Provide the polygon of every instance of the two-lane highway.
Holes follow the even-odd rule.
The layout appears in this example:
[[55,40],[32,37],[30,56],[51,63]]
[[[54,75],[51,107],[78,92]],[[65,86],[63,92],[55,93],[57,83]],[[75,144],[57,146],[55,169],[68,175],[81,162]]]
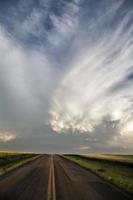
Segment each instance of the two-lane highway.
[[0,200],[128,200],[132,199],[130,195],[130,197],[125,193],[119,189],[101,179],[94,174],[82,168],[74,163],[59,156],[55,155],[45,155],[28,164],[5,175],[0,178]]

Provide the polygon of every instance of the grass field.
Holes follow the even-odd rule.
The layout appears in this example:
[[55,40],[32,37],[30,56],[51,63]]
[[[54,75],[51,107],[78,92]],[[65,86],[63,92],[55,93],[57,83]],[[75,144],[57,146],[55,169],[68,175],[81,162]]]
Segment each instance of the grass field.
[[129,155],[125,154],[126,155],[116,154],[82,154],[84,155],[80,155],[80,156],[88,158],[101,159],[106,160],[104,159],[108,160],[121,162],[124,163],[122,162],[129,163],[133,163],[133,155]]
[[79,165],[85,168],[90,170],[106,180],[107,180],[112,183],[113,183],[124,190],[133,194],[133,155],[109,155],[103,156],[106,154],[104,154],[100,156],[100,154],[95,155],[91,154],[92,155],[65,155],[64,157],[68,159],[73,161]]
[[1,175],[7,172],[24,164],[35,159],[40,156],[39,154],[27,153],[23,152],[25,153],[11,152],[6,152],[0,151],[0,175]]

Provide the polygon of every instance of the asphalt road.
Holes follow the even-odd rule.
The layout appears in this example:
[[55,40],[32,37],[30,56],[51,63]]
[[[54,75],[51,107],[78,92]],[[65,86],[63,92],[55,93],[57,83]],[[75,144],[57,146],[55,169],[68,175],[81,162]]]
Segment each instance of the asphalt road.
[[94,174],[80,167],[72,162],[55,155],[55,156],[44,155],[36,160],[20,168],[8,173],[5,175],[0,177],[0,200],[128,200],[132,199],[130,195],[130,197],[125,193],[119,189],[112,185],[104,181],[98,177]]

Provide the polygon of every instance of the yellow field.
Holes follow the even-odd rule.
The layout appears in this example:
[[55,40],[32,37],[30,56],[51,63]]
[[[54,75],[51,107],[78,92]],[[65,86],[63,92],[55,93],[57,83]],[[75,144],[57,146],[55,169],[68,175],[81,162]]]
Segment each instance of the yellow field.
[[10,151],[0,151],[0,156],[14,155],[21,154],[33,154],[35,153],[29,152],[24,152]]
[[133,155],[128,155],[120,154],[122,155],[114,154],[84,154],[79,156],[90,158],[104,159],[109,160],[122,162],[133,163]]

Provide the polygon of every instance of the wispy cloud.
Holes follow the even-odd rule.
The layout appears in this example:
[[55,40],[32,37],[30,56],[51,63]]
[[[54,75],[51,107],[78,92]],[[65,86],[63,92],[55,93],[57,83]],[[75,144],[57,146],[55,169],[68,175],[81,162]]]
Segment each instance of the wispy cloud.
[[53,150],[78,151],[115,151],[132,149],[133,105],[132,85],[133,79],[133,25],[132,21],[133,15],[132,4],[131,0],[105,1],[87,0],[57,1],[41,0],[37,1],[33,0],[20,0],[15,4],[8,1],[4,2],[0,2],[0,103],[0,130],[10,130],[16,134],[16,140],[12,140],[12,145],[18,148],[28,148],[31,141],[37,141],[38,146],[37,149]]
[[[77,132],[86,133],[95,132],[95,128],[102,123],[105,117],[109,116],[110,121],[115,121],[119,120],[119,129],[117,134],[119,135],[125,124],[132,120],[132,114],[133,110],[132,103],[133,97],[132,93],[133,87],[130,81],[127,80],[128,84],[125,84],[125,79],[131,76],[133,68],[132,69],[133,57],[132,58],[133,51],[132,36],[133,32],[133,28],[130,24],[131,17],[133,16],[133,12],[131,11],[126,13],[122,19],[118,23],[116,29],[112,32],[106,27],[104,32],[103,30],[103,36],[100,37],[99,41],[88,46],[84,51],[80,52],[80,55],[75,53],[74,58],[70,64],[71,65],[70,69],[64,77],[62,81],[56,91],[53,97],[53,102],[50,110],[51,120],[51,125],[57,133],[68,132]],[[119,8],[123,1],[119,1],[119,6],[112,6],[107,13],[112,19],[112,15],[116,15]],[[99,21],[95,21],[91,26],[97,31],[97,27],[101,22],[100,20],[105,21],[107,17],[105,13]],[[123,87],[119,86],[123,83]],[[115,92],[115,87],[118,89]],[[125,132],[128,132],[127,128]],[[133,122],[131,122],[133,126]]]

